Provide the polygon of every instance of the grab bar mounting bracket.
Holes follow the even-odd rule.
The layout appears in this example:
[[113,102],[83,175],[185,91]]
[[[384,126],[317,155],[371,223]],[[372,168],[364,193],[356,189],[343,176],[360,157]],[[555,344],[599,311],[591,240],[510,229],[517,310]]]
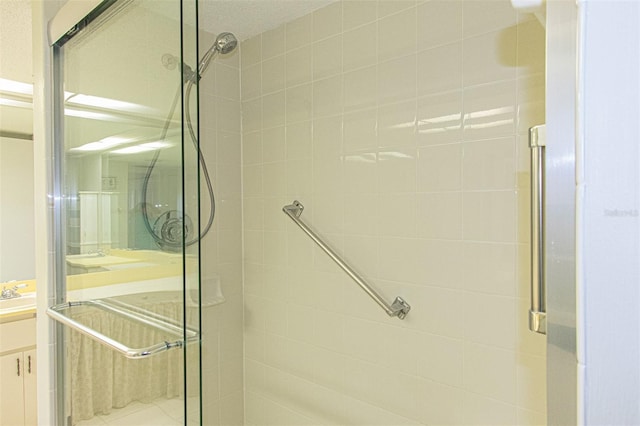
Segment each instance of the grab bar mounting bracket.
[[411,307],[405,300],[398,296],[394,301],[391,306],[392,313],[389,314],[391,317],[396,316],[400,319],[404,319],[409,312]]
[[296,218],[300,217],[304,209],[304,207],[301,202],[297,201],[299,200],[294,200],[292,204],[284,206],[282,210],[286,212],[284,213],[289,213],[293,214]]
[[546,312],[541,312],[529,310],[529,326],[530,330],[542,334],[546,334],[547,329],[546,322]]

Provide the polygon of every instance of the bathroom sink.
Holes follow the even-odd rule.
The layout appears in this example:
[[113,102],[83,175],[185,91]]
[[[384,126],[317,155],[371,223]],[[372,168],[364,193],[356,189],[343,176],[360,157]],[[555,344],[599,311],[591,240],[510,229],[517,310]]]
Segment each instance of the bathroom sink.
[[32,293],[24,293],[21,297],[8,299],[0,299],[0,315],[1,315],[34,309],[36,306],[36,292]]

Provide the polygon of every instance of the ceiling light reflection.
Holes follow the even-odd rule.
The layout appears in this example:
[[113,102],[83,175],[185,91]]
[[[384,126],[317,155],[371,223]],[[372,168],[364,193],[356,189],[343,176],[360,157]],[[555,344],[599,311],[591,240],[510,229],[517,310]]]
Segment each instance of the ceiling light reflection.
[[33,108],[32,107],[32,103],[11,99],[4,98],[0,98],[0,105],[15,107],[29,109]]
[[412,128],[415,126],[415,122],[414,121],[410,121],[410,122],[401,123],[388,126],[389,129],[397,129]]
[[504,114],[510,114],[514,112],[514,106],[506,106],[508,107],[503,107],[484,110],[467,113],[465,115],[465,119],[490,117],[499,115]]
[[466,129],[464,130],[477,129],[482,129],[495,127],[507,125],[511,125],[515,122],[514,121],[513,119],[508,119],[504,120],[497,120],[485,123],[473,124],[465,124],[464,128]]
[[11,80],[0,78],[0,91],[5,92],[18,94],[33,95],[33,86],[32,84]]
[[462,113],[454,113],[435,117],[425,118],[418,120],[417,132],[422,135],[429,134],[443,133],[459,131],[462,127]]
[[70,151],[90,152],[95,151],[101,151],[120,145],[127,143],[133,142],[135,139],[113,136],[107,137],[100,140],[88,143],[75,148],[70,149]]
[[418,125],[440,123],[454,121],[460,121],[463,114],[459,113],[455,113],[457,114],[452,114],[435,117],[430,118],[426,118],[418,120]]
[[344,157],[344,160],[348,162],[357,163],[376,163],[376,154],[374,153],[369,153],[365,154],[362,154],[348,155]]
[[443,127],[439,127],[423,129],[419,129],[418,132],[420,134],[429,134],[442,133],[458,131],[463,127],[459,124],[458,124],[454,126]]
[[116,117],[110,114],[99,113],[90,111],[78,110],[69,108],[65,108],[65,115],[68,116],[83,118],[98,120],[107,121],[107,120],[112,121],[116,120]]
[[165,142],[157,141],[155,142],[151,142],[138,145],[131,146],[112,151],[110,153],[117,154],[132,154],[145,152],[168,148],[172,146],[172,144]]
[[415,157],[406,153],[394,151],[389,151],[385,152],[380,152],[379,155],[379,159],[382,161],[386,160],[399,159],[408,159],[413,160]]
[[144,112],[146,108],[138,104],[113,99],[81,94],[73,94],[65,100],[66,102],[71,104],[89,106],[122,111],[139,112]]

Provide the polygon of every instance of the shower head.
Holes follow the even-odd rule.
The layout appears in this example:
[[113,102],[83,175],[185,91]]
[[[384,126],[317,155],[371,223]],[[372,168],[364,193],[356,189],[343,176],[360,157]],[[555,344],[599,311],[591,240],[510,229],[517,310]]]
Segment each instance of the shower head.
[[202,77],[214,55],[217,53],[226,54],[234,50],[237,46],[238,42],[236,37],[232,33],[226,32],[222,32],[217,36],[215,41],[209,50],[205,54],[199,64],[198,71],[199,76]]
[[238,42],[235,36],[231,33],[227,32],[223,32],[218,35],[214,43],[213,48],[217,49],[221,54],[226,54],[232,51],[236,48]]

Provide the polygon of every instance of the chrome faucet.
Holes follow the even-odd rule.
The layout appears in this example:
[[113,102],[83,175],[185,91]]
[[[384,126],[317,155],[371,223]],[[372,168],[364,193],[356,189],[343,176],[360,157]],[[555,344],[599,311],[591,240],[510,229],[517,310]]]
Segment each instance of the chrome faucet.
[[23,284],[18,284],[9,289],[6,288],[6,286],[3,286],[0,296],[0,299],[9,299],[21,297],[21,294],[17,292],[17,290],[23,288],[27,287],[27,283],[21,283]]

